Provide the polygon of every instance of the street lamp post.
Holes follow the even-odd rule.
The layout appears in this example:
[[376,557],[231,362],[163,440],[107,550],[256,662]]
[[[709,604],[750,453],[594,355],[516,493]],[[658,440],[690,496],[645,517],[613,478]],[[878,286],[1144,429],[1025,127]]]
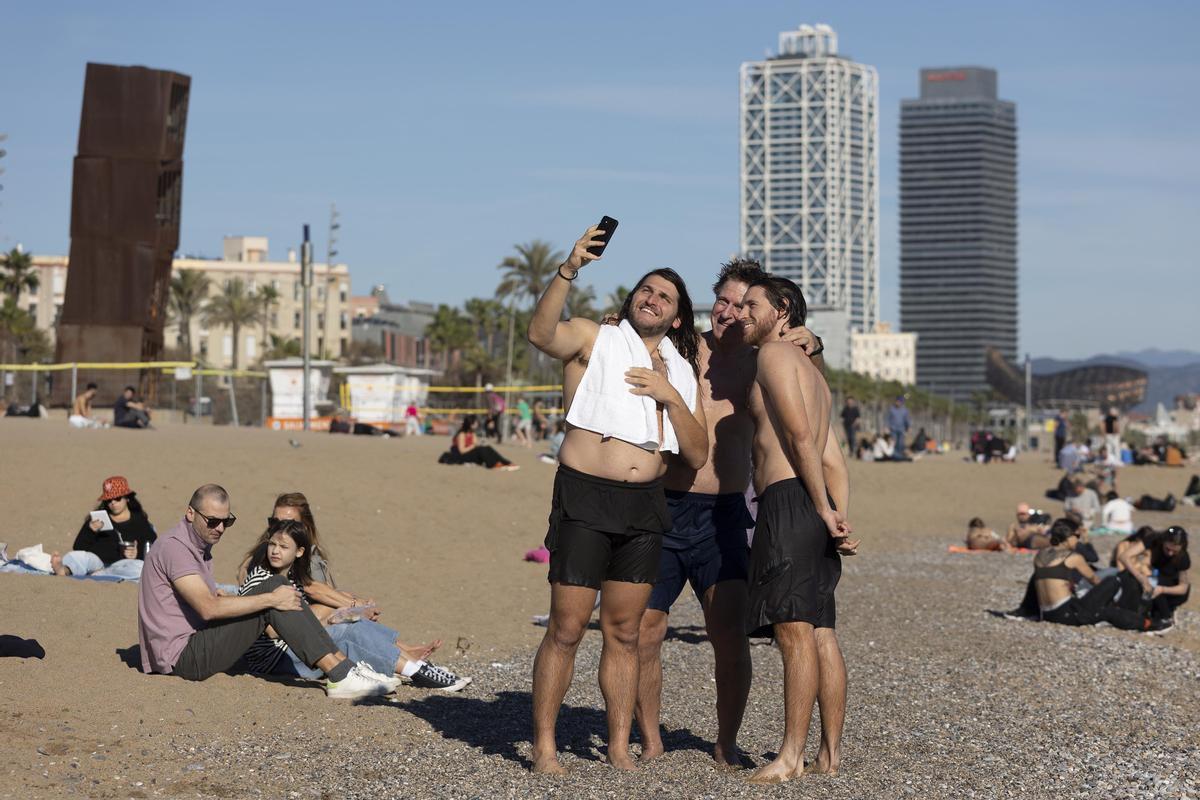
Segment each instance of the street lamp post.
[[302,361],[302,390],[303,394],[302,409],[302,426],[304,431],[309,431],[311,427],[310,417],[311,413],[310,372],[311,350],[310,338],[311,320],[312,250],[309,225],[305,224],[303,228],[303,241],[301,251],[302,318],[303,322]]

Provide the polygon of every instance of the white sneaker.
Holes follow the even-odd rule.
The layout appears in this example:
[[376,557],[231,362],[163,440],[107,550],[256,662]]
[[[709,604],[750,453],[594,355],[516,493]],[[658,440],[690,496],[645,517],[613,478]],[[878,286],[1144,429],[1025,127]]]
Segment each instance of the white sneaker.
[[383,696],[395,691],[397,683],[393,684],[391,680],[379,674],[364,663],[359,662],[351,670],[348,676],[341,681],[335,682],[327,679],[325,689],[328,697],[336,699],[358,699],[369,697]]

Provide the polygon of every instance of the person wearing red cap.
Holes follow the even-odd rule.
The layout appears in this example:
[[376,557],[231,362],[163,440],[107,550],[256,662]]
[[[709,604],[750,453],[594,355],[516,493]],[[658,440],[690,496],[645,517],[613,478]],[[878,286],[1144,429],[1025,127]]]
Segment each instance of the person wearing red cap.
[[63,576],[83,576],[87,575],[112,576],[136,581],[140,576],[146,552],[158,536],[126,478],[122,476],[112,476],[104,480],[96,511],[106,512],[107,520],[90,515],[80,528],[71,551],[63,555],[54,552],[50,558],[54,573]]

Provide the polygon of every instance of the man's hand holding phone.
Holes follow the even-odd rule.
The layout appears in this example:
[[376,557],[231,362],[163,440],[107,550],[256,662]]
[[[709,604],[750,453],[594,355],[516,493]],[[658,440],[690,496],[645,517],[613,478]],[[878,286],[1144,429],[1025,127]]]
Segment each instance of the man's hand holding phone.
[[560,275],[567,280],[574,280],[581,268],[587,264],[600,258],[617,225],[617,221],[605,215],[599,223],[588,228],[586,232],[576,241],[571,253],[562,266],[570,270],[571,274],[565,274],[560,271]]

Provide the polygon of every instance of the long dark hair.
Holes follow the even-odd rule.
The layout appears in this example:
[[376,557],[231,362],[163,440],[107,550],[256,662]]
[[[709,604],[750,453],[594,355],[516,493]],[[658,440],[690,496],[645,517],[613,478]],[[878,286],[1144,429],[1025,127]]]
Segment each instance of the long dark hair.
[[1069,537],[1078,535],[1079,524],[1070,518],[1065,517],[1059,519],[1054,522],[1049,532],[1049,538],[1051,546],[1056,546],[1064,543]]
[[[1183,560],[1187,552],[1188,540],[1187,530],[1179,526],[1171,526],[1154,537],[1153,542],[1149,547],[1152,551],[1152,562],[1178,567]],[[1164,543],[1171,543],[1181,546],[1180,552],[1172,557],[1167,557],[1161,548]]]
[[642,276],[625,299],[619,314],[619,319],[624,320],[629,318],[633,297],[649,277],[658,276],[671,283],[677,290],[678,296],[676,317],[680,323],[678,327],[670,328],[666,334],[682,357],[691,365],[695,375],[699,375],[698,353],[699,349],[699,337],[695,329],[693,306],[684,281],[675,270],[668,268],[659,268],[651,271]]
[[281,493],[276,499],[272,507],[272,513],[275,508],[284,507],[296,508],[299,512],[302,521],[307,530],[313,554],[318,554],[327,561],[331,560],[328,552],[321,542],[315,521],[309,504],[305,495],[301,492]]
[[792,329],[805,325],[807,314],[807,305],[799,286],[790,280],[776,275],[766,275],[750,283],[750,287],[762,287],[769,303],[775,310],[785,312],[787,319],[787,326]]
[[477,424],[477,417],[473,414],[466,414],[463,419],[458,433],[466,433],[470,432],[472,424]]
[[1119,542],[1117,547],[1114,547],[1110,560],[1110,566],[1114,567],[1118,566],[1117,552],[1121,543],[1141,542],[1148,550],[1156,533],[1151,526],[1142,526]]
[[311,538],[304,523],[294,520],[278,520],[267,528],[256,547],[251,552],[250,562],[247,568],[249,572],[258,567],[271,571],[271,567],[266,553],[271,536],[282,533],[291,538],[298,548],[303,548],[303,553],[297,556],[285,577],[305,587],[313,582],[311,574],[311,561],[312,555]]

